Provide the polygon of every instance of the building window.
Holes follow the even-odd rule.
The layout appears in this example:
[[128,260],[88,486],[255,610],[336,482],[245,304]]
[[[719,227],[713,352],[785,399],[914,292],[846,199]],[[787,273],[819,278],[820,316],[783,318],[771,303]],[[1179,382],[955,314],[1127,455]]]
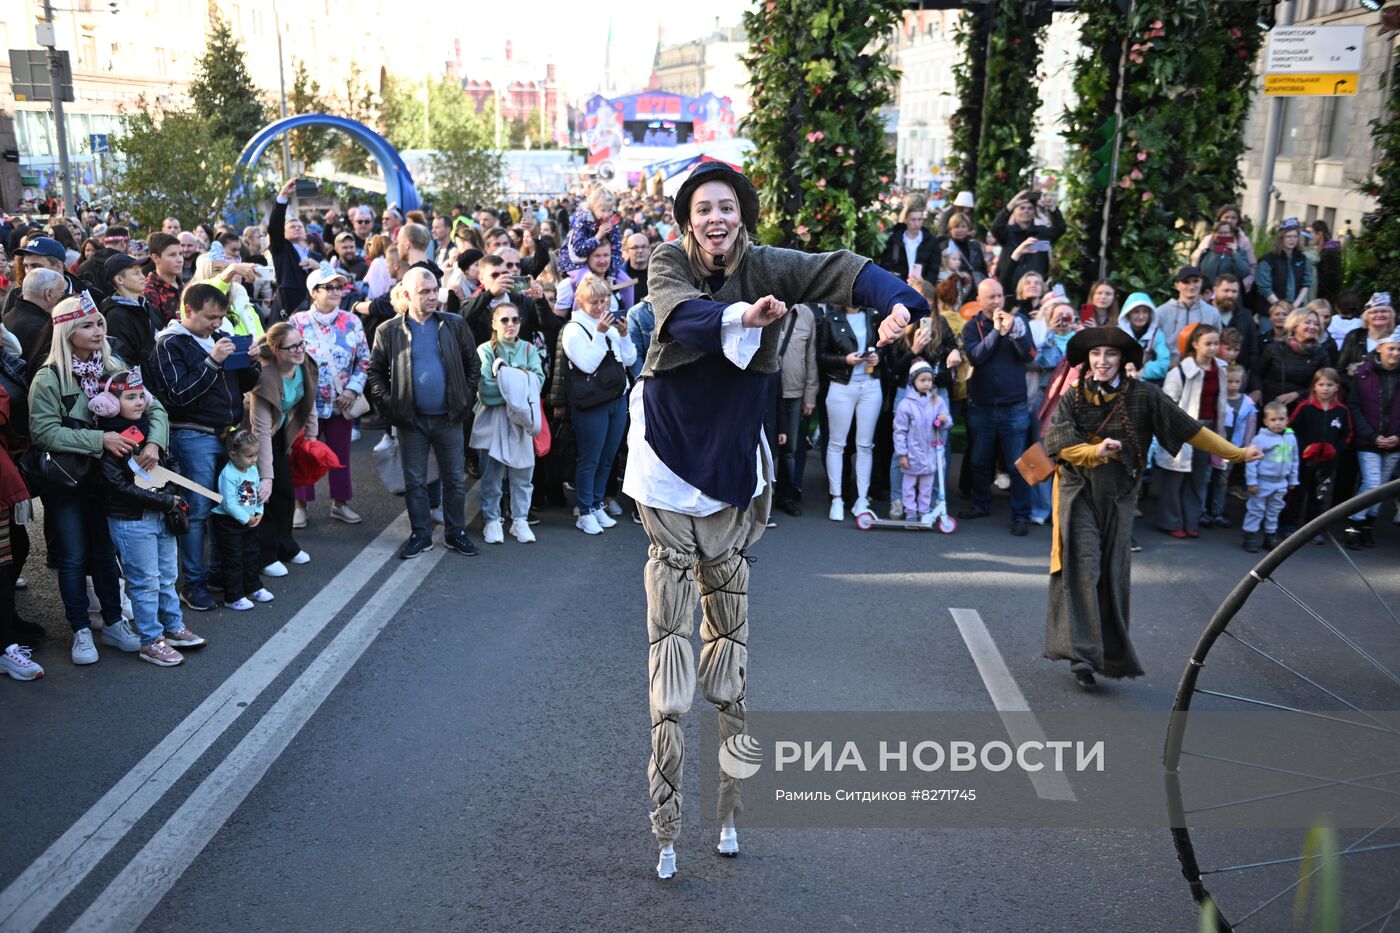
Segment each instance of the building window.
[[158,77],[166,77],[168,73],[168,61],[165,48],[155,47],[154,52]]
[[96,44],[95,37],[88,35],[83,35],[80,40],[79,62],[81,66],[90,70],[97,70],[97,61]]
[[1295,102],[1293,98],[1284,97],[1279,112],[1277,155],[1282,158],[1294,156],[1295,151],[1295,136],[1297,127]]
[[1346,158],[1350,134],[1355,120],[1355,96],[1348,95],[1333,98],[1330,107],[1330,121],[1328,126],[1326,147],[1323,158],[1342,161]]

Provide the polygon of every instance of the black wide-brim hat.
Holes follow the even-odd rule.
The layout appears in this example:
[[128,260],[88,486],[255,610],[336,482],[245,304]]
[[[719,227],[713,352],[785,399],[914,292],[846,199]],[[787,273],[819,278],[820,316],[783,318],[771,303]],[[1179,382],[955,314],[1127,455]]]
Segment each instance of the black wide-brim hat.
[[1119,350],[1123,357],[1123,365],[1132,364],[1140,371],[1144,364],[1144,350],[1133,337],[1119,327],[1103,326],[1083,329],[1071,338],[1066,349],[1066,357],[1070,366],[1076,366],[1087,363],[1090,351],[1098,347],[1107,347]]
[[720,181],[732,187],[738,198],[742,222],[750,233],[756,233],[759,208],[759,199],[755,188],[749,179],[726,163],[717,161],[711,161],[698,164],[678,191],[674,201],[674,216],[682,232],[690,227],[690,202],[696,189],[707,182]]

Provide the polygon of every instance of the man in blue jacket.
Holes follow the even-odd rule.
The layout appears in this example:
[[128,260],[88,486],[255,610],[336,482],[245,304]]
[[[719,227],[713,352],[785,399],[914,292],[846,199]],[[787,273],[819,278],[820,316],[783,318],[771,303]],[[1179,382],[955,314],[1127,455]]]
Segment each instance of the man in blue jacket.
[[[979,313],[964,326],[963,339],[965,354],[974,369],[968,383],[969,402],[968,421],[971,448],[969,453],[973,479],[973,506],[960,512],[959,519],[975,519],[991,514],[991,488],[997,447],[1009,468],[1025,450],[1029,423],[1026,371],[1036,352],[1027,319],[1003,308],[1003,286],[995,279],[987,278],[978,285]],[[1027,535],[1031,506],[1030,488],[1016,470],[1011,469],[1012,535]]]

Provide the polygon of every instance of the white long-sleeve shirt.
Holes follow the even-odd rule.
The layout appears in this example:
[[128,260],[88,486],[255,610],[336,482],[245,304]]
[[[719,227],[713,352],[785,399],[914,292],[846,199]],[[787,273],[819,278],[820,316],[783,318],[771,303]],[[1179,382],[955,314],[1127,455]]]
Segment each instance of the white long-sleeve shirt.
[[[636,347],[629,338],[621,336],[614,327],[603,333],[598,332],[596,320],[580,310],[575,310],[564,328],[563,345],[565,353],[575,368],[590,374],[596,372],[610,348],[625,369],[636,361]],[[576,323],[582,326],[571,326]]]
[[[639,379],[629,399],[628,461],[623,485],[624,493],[640,504],[696,517],[706,517],[728,507],[727,503],[708,496],[675,474],[658,456],[646,440],[643,382]],[[721,339],[724,356],[737,366],[745,369],[761,345],[763,329],[744,327],[741,316],[752,306],[748,303],[736,302],[725,310],[722,321]],[[766,441],[760,431],[760,445],[756,450],[755,497],[761,494],[767,480],[764,469]]]

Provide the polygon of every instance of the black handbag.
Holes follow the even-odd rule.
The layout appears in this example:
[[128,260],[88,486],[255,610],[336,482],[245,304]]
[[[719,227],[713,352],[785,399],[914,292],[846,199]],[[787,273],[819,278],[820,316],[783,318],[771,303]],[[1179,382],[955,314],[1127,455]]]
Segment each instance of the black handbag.
[[[93,457],[81,454],[47,451],[32,447],[20,455],[18,466],[31,492],[47,498],[66,498],[74,495],[93,478],[98,460]],[[62,422],[64,427],[89,428],[87,424],[65,417]]]
[[565,356],[568,366],[566,393],[570,404],[581,410],[590,410],[614,401],[623,395],[627,388],[627,372],[609,346],[602,361],[593,373],[587,373],[580,370]]

